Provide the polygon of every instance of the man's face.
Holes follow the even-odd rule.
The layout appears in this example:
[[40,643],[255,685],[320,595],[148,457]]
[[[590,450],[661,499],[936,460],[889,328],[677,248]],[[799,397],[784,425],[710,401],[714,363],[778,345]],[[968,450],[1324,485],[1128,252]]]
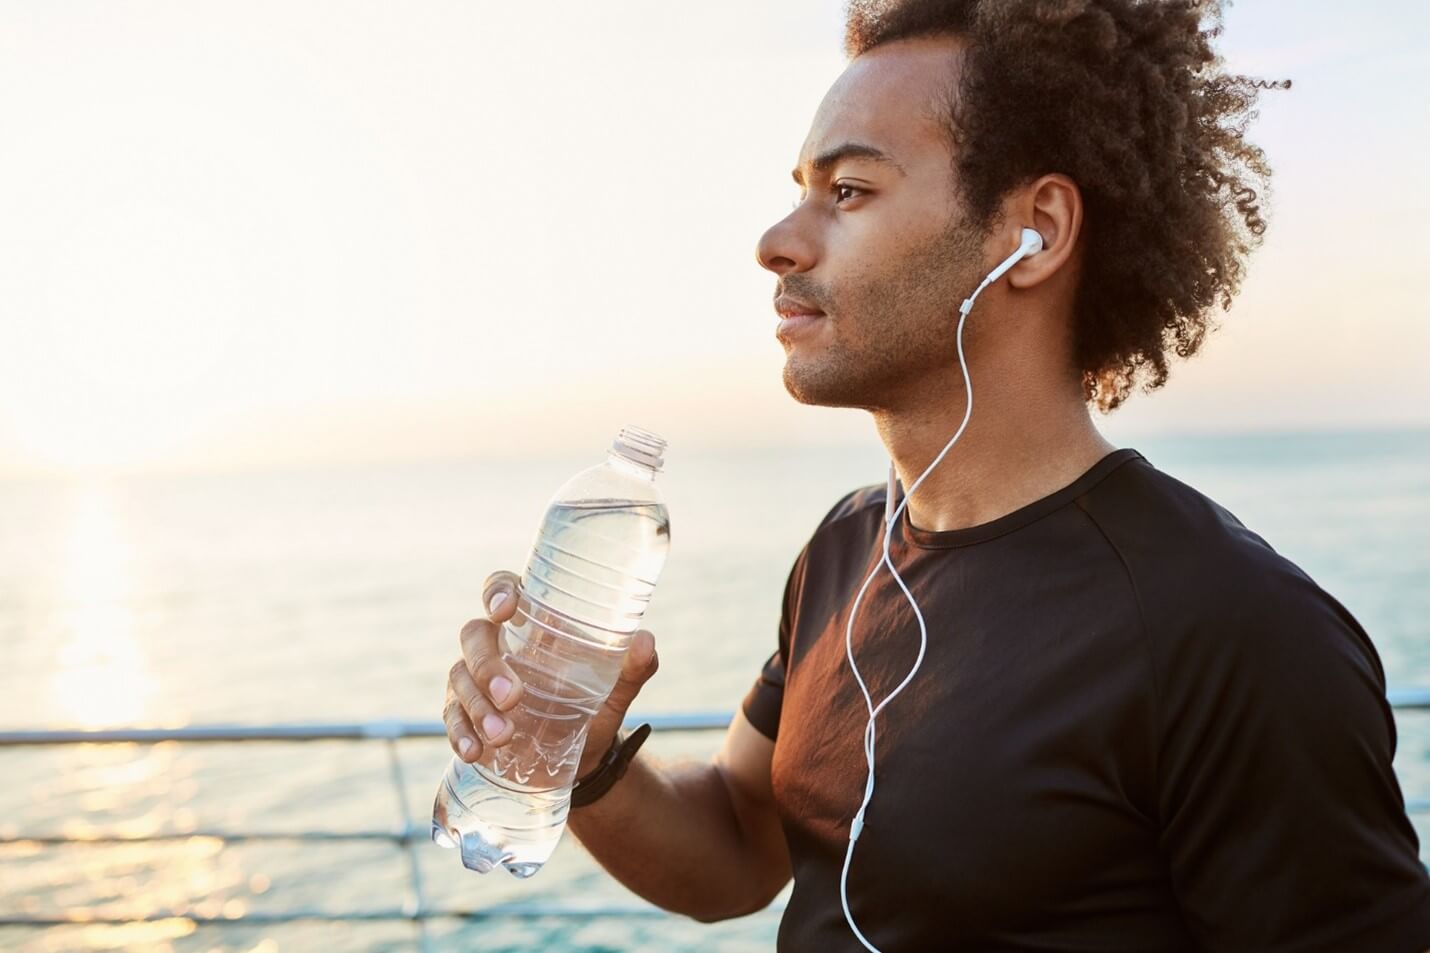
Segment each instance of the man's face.
[[959,304],[980,278],[981,236],[966,224],[954,187],[952,155],[938,106],[952,84],[962,45],[950,37],[899,41],[858,56],[829,90],[817,113],[794,172],[802,198],[792,212],[762,235],[756,250],[759,262],[777,275],[776,306],[778,310],[817,311],[823,314],[782,319],[777,334],[786,351],[784,386],[801,403],[880,409],[897,406],[936,370],[941,375],[958,369],[955,336]]

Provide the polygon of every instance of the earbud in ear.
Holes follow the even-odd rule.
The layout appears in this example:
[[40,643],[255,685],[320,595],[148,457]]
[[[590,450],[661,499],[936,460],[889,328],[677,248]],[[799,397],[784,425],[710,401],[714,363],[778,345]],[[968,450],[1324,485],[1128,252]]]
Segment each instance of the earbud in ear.
[[974,299],[986,288],[1024,258],[1037,253],[1043,249],[1044,243],[1040,233],[1030,228],[1023,228],[1021,235],[1021,245],[989,274],[970,297],[964,301],[959,312],[966,316],[972,307]]

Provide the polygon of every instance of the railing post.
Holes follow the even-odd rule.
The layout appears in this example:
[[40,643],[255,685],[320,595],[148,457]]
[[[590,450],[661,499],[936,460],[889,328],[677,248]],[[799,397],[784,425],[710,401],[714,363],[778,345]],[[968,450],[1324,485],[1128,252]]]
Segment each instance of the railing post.
[[396,737],[388,737],[386,741],[391,774],[401,818],[399,837],[409,868],[411,892],[405,906],[406,912],[416,925],[421,953],[432,953],[431,939],[427,926],[427,907],[421,874],[420,862],[416,852],[416,832],[413,823],[413,815],[408,803],[404,776]]

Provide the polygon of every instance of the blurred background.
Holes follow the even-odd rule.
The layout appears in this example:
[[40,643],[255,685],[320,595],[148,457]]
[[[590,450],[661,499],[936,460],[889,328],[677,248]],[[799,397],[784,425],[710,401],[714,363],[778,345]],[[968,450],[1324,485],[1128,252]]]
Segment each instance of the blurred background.
[[[641,424],[670,441],[662,484],[673,519],[673,552],[647,621],[660,640],[662,667],[634,714],[733,710],[772,648],[788,566],[820,517],[848,489],[884,479],[884,456],[864,414],[799,406],[782,390],[769,275],[754,263],[754,242],[797,196],[789,173],[821,95],[842,69],[840,2],[578,5],[8,1],[0,6],[0,729],[438,719],[447,669],[489,571],[521,568],[546,499],[571,472],[597,462],[622,424]],[[1430,193],[1415,187],[1430,120],[1398,93],[1417,84],[1427,9],[1405,0],[1362,6],[1288,0],[1231,6],[1221,46],[1232,68],[1296,84],[1265,96],[1253,134],[1275,167],[1271,226],[1235,307],[1193,362],[1175,366],[1168,386],[1099,421],[1108,437],[1220,501],[1349,607],[1374,637],[1392,687],[1430,686],[1430,374],[1421,369],[1430,334],[1420,284],[1430,250]],[[400,910],[411,886],[404,850],[389,839],[284,843],[185,835],[209,831],[395,830],[403,820],[381,743],[0,747],[0,948],[8,950],[419,950],[412,922],[283,922],[284,910]],[[771,949],[777,911],[718,926],[643,917],[436,919],[425,925],[430,949]],[[568,839],[533,881],[466,873],[451,853],[416,844],[429,907],[470,910],[520,902],[638,905]],[[449,750],[441,740],[400,744],[408,812],[420,830]],[[1417,712],[1401,711],[1397,766],[1407,798],[1430,796],[1430,735]],[[659,735],[648,749],[671,759],[708,757],[719,734]],[[158,835],[164,840],[75,845],[62,839]]]

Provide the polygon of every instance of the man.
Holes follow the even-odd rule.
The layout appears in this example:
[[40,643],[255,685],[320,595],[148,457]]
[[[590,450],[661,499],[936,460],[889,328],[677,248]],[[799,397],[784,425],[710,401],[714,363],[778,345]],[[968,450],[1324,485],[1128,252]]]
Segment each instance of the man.
[[[825,951],[872,949],[1014,951],[1418,951],[1430,947],[1430,886],[1391,766],[1396,737],[1379,658],[1363,629],[1338,602],[1216,503],[1101,437],[1088,413],[1165,382],[1169,354],[1192,355],[1216,305],[1228,305],[1263,225],[1256,198],[1268,168],[1242,132],[1260,84],[1223,73],[1209,45],[1220,11],[1202,4],[1116,0],[854,2],[845,35],[851,63],[821,103],[794,171],[802,198],[759,242],[757,260],[775,275],[786,388],[801,402],[868,409],[904,488],[912,485],[946,445],[967,410],[966,367],[976,408],[948,460],[931,471],[891,529],[890,556],[927,622],[927,654],[908,686],[877,718],[876,786],[853,854],[849,834],[865,792],[867,707],[847,658],[845,637],[876,705],[913,669],[920,643],[919,620],[890,573],[877,573],[850,626],[854,596],[883,556],[885,488],[860,488],[831,509],[795,563],[786,590],[778,644],[710,765],[663,769],[638,756],[601,798],[570,812],[569,827],[612,875],[657,905],[707,922],[760,910],[794,877],[779,949]],[[512,615],[516,576],[498,572],[487,583],[489,618],[466,625],[444,712],[453,744],[468,761],[509,740],[521,686],[495,650],[496,627]],[[617,685],[593,723],[578,775],[596,772],[632,699],[657,667],[653,635],[639,632]],[[1018,246],[1024,228],[1037,230],[1042,244],[983,291],[969,315],[961,367],[955,332],[961,302]]]

